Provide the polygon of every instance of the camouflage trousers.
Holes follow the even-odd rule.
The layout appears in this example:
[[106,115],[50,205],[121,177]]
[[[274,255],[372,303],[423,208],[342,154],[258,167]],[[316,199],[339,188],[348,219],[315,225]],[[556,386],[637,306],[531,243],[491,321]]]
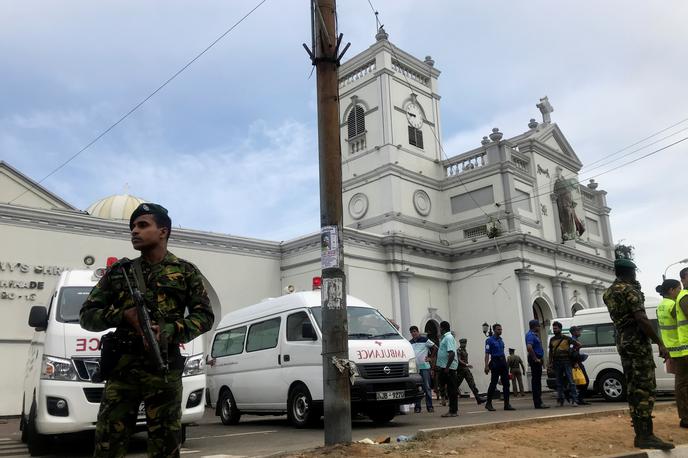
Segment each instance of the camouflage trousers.
[[460,386],[465,379],[470,389],[476,397],[480,394],[476,386],[471,370],[465,367],[460,367],[457,371],[457,376],[458,380],[457,387],[461,387]]
[[96,429],[94,458],[109,458],[126,456],[129,439],[135,430],[139,405],[144,401],[148,436],[148,456],[153,457],[179,457],[181,444],[181,409],[182,387],[181,370],[170,370],[166,377],[146,371],[136,361],[129,365],[118,364],[118,369],[106,384],[98,415]]
[[626,382],[629,407],[632,420],[637,419],[643,420],[651,419],[656,396],[655,365],[651,345],[646,342],[641,342],[636,339],[622,339],[616,344],[620,356]]

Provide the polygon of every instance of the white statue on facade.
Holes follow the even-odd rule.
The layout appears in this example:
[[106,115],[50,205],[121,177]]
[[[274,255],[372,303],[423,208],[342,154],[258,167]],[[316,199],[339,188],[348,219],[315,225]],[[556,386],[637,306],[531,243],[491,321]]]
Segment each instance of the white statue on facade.
[[573,197],[574,192],[579,193],[578,182],[573,178],[567,179],[563,176],[561,167],[557,167],[556,172],[556,178],[554,184],[554,192],[558,209],[562,240],[574,240],[581,236],[585,231],[585,227],[576,214],[576,209],[577,204]]

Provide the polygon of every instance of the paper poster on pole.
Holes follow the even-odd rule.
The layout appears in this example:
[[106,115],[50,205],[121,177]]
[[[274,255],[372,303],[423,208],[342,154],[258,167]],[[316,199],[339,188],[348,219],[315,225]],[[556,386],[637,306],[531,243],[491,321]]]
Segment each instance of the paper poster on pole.
[[321,265],[322,269],[339,267],[339,242],[337,226],[325,226],[321,228]]
[[341,278],[324,278],[323,280],[321,292],[322,300],[323,304],[329,309],[339,309],[342,307],[343,287],[343,282]]

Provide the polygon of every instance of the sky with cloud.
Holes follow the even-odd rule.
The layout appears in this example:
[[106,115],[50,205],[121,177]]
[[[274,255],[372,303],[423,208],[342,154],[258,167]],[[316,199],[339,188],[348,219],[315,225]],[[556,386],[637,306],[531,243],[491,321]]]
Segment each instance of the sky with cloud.
[[[125,192],[167,205],[176,223],[183,227],[283,241],[318,230],[319,221],[315,77],[301,43],[310,41],[308,0],[269,0],[238,27],[120,125],[43,183],[47,188],[82,210],[103,196]],[[442,140],[448,157],[476,147],[493,126],[510,136],[526,131],[529,118],[540,118],[535,103],[547,94],[555,110],[552,115],[584,163],[594,162],[688,117],[688,61],[685,56],[687,3],[679,0],[660,2],[631,1],[523,2],[373,0],[392,42],[417,57],[432,56],[440,70]],[[259,0],[138,2],[133,0],[69,1],[10,0],[0,3],[0,57],[3,63],[0,88],[0,158],[34,179],[42,179],[138,103],[257,4]],[[634,245],[645,291],[652,292],[667,264],[688,257],[683,231],[688,225],[681,168],[688,157],[688,141],[596,178],[608,194],[614,238]],[[372,45],[377,23],[367,0],[338,1],[339,29],[352,44],[349,57]],[[579,176],[584,179],[687,136],[688,120],[645,143],[676,134],[614,163]],[[679,266],[669,271],[676,278]]]

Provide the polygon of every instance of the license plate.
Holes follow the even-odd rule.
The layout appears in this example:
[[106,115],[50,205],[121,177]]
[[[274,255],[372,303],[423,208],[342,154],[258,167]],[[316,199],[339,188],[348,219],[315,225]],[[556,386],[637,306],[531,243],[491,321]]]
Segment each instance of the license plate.
[[379,400],[389,400],[404,399],[405,397],[405,393],[402,389],[397,391],[393,391],[377,392],[376,395],[376,399]]
[[137,418],[140,420],[145,419],[146,417],[145,405],[144,402],[141,402],[138,409],[138,413]]

